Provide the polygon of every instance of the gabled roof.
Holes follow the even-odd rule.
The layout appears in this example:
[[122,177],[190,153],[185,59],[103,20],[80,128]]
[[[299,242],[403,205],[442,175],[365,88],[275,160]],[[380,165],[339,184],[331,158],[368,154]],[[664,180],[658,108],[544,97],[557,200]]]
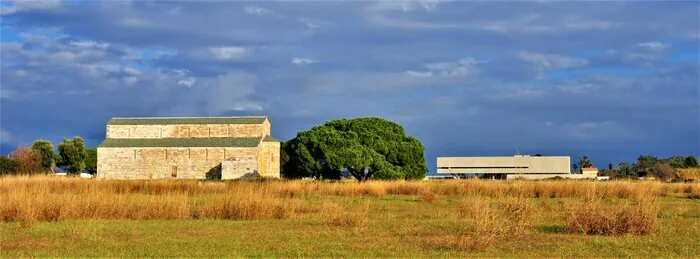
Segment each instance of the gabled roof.
[[268,137],[267,135],[264,139],[263,137],[263,142],[281,142],[281,141],[273,137],[268,135]]
[[173,138],[151,139],[121,139],[107,138],[97,147],[257,147],[260,142],[260,138]]
[[107,125],[158,125],[181,124],[263,124],[267,118],[266,116],[245,116],[243,117],[145,117],[111,118]]

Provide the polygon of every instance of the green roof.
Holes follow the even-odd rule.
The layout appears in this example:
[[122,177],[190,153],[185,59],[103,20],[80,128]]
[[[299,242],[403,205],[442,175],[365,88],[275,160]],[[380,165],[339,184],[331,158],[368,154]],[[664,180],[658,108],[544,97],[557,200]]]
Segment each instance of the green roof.
[[269,136],[267,136],[262,140],[265,142],[281,142],[281,141],[273,137],[268,135]]
[[260,138],[173,138],[151,139],[121,139],[107,138],[97,147],[257,147],[260,142]]
[[251,116],[249,117],[144,117],[122,118],[112,118],[106,125],[157,125],[180,124],[261,124],[268,118],[264,116]]

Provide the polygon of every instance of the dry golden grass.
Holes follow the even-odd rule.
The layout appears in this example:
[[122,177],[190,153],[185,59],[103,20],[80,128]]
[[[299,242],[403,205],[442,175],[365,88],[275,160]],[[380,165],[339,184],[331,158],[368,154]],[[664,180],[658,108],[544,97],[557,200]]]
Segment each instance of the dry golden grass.
[[480,197],[474,197],[461,200],[458,216],[461,220],[460,224],[464,224],[470,227],[460,230],[454,237],[444,241],[445,242],[430,244],[434,246],[450,248],[462,250],[479,250],[490,246],[494,243],[502,240],[509,236],[516,236],[526,233],[533,217],[535,208],[532,201],[526,198],[510,198],[501,203],[495,203],[486,198]]
[[423,202],[432,203],[438,202],[439,196],[433,192],[429,190],[427,190],[419,193],[419,200]]
[[[364,208],[320,208],[321,204],[316,204],[301,202],[304,197],[317,195],[382,197],[386,195],[414,195],[423,203],[436,203],[440,196],[457,196],[507,199],[505,203],[498,205],[480,203],[473,199],[468,199],[471,203],[462,207],[461,218],[470,218],[477,223],[476,229],[482,231],[492,231],[490,227],[500,221],[508,221],[508,231],[523,231],[532,216],[535,207],[529,198],[586,198],[590,199],[659,197],[674,193],[684,193],[690,197],[700,197],[700,184],[666,184],[658,182],[637,182],[615,181],[607,182],[585,181],[519,181],[503,182],[471,180],[406,182],[392,182],[374,181],[361,183],[351,182],[249,181],[215,182],[155,180],[151,181],[105,181],[60,177],[36,176],[0,177],[0,221],[17,221],[28,227],[37,221],[53,221],[83,219],[130,219],[137,220],[160,219],[215,219],[228,220],[283,219],[295,217],[299,214],[313,214],[324,211],[332,224],[347,226],[361,226],[367,223],[367,217],[357,217],[357,213],[368,213]],[[471,208],[480,208],[484,210],[470,213]],[[488,235],[499,236],[498,231]]]
[[679,168],[681,169],[677,169],[676,168],[679,179],[685,181],[696,181],[694,182],[700,181],[700,168]]
[[363,205],[352,207],[348,206],[344,206],[334,203],[327,202],[323,204],[322,214],[327,218],[327,224],[331,226],[344,227],[361,227],[367,225],[368,219],[367,215],[368,211],[369,203]]
[[656,226],[658,220],[657,216],[659,209],[655,202],[648,198],[637,200],[635,204],[610,205],[606,205],[600,200],[590,200],[581,205],[571,206],[567,211],[566,228],[568,232],[577,233],[582,233],[592,235],[621,235],[626,234],[643,235],[651,233]]
[[[211,182],[207,181],[117,181],[41,176],[0,177],[0,222],[21,222],[0,225],[0,233],[6,226],[16,233],[32,233],[50,226],[72,226],[68,238],[96,240],[101,243],[103,229],[86,229],[72,220],[87,220],[101,224],[152,225],[162,228],[162,224],[210,226],[211,222],[199,220],[221,220],[213,224],[250,228],[252,232],[275,232],[266,238],[292,235],[303,239],[325,231],[321,238],[331,239],[337,236],[375,238],[382,244],[373,248],[382,253],[384,247],[406,246],[449,256],[466,255],[478,256],[513,247],[529,246],[533,240],[541,247],[549,247],[551,240],[595,240],[584,235],[610,235],[599,239],[624,239],[614,235],[647,235],[644,239],[655,240],[669,232],[670,221],[682,224],[692,223],[698,212],[697,201],[685,197],[700,197],[700,183],[665,183],[649,181],[491,181],[469,180],[404,182],[373,181],[362,183],[350,182],[258,181]],[[40,245],[29,242],[20,243],[11,240],[5,243],[0,242],[0,248],[23,249]],[[42,221],[65,221],[54,223],[41,223],[34,229],[27,231],[15,226],[31,227]],[[163,231],[174,238],[188,233],[173,234],[168,226]],[[266,251],[276,246],[257,246],[255,251]],[[279,226],[287,226],[285,235],[279,235]],[[180,220],[176,222],[147,221],[152,219]],[[227,220],[257,220],[253,222],[224,222]],[[318,254],[327,257],[351,254]],[[223,237],[205,233],[218,241]],[[368,257],[390,254],[361,254]],[[685,236],[697,236],[690,229]],[[406,253],[397,253],[395,257],[407,257]],[[425,257],[436,256],[432,253],[420,254]],[[195,234],[204,231],[196,228]],[[284,254],[291,257],[300,254]]]

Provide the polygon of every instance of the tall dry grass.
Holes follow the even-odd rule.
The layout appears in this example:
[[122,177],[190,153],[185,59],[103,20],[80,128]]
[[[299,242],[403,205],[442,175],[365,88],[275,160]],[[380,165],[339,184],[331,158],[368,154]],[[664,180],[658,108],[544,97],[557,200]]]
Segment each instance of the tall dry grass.
[[[503,198],[522,201],[532,198],[586,198],[590,199],[659,197],[675,193],[684,193],[690,197],[700,197],[700,184],[668,184],[655,182],[540,181],[523,181],[501,182],[474,180],[403,182],[390,182],[374,181],[362,183],[350,182],[337,183],[292,181],[249,181],[215,182],[158,180],[150,181],[114,181],[43,176],[13,176],[0,178],[0,221],[19,221],[28,226],[37,221],[52,221],[76,219],[214,219],[242,220],[253,219],[282,219],[291,218],[301,213],[319,213],[325,209],[303,202],[301,198],[315,195],[380,197],[387,195],[415,195],[421,202],[432,203],[438,201],[440,196],[453,196]],[[506,206],[489,210],[504,210],[513,215],[524,215],[532,209],[517,206],[532,203],[508,202]],[[343,223],[343,218],[351,217],[339,212],[334,214],[328,213],[328,217],[337,219],[340,225],[361,226],[364,222]],[[509,220],[518,220],[518,216]]]
[[575,233],[582,233],[592,235],[621,235],[625,234],[642,235],[651,233],[655,228],[658,221],[657,216],[659,209],[653,200],[649,198],[644,198],[637,201],[633,204],[616,204],[612,205],[606,204],[601,200],[590,200],[585,202],[581,205],[571,206],[567,210],[566,228],[568,232]]
[[17,221],[28,227],[37,221],[53,221],[77,219],[130,219],[137,220],[160,219],[230,219],[237,220],[260,219],[280,219],[289,218],[294,215],[298,202],[286,198],[274,196],[259,184],[237,184],[229,185],[221,183],[199,183],[195,181],[100,181],[71,178],[37,177],[0,177],[0,221]]
[[[560,198],[630,198],[651,196],[656,197],[666,196],[673,190],[674,186],[658,182],[611,181],[607,182],[587,181],[522,181],[500,182],[477,180],[461,180],[418,182],[387,182],[377,181],[361,183],[291,182],[282,182],[270,183],[269,188],[280,196],[295,197],[312,194],[318,194],[344,196],[368,196],[401,195],[420,195],[426,193],[432,193],[436,195],[450,195],[473,196],[500,197]],[[681,188],[690,184],[678,184]]]
[[455,236],[432,246],[445,247],[462,250],[480,250],[488,247],[495,243],[506,239],[506,238],[525,234],[529,231],[536,208],[530,199],[522,197],[517,197],[509,198],[500,203],[494,202],[488,198],[482,197],[472,197],[463,199],[460,203],[460,207],[457,215],[460,223],[469,227],[459,231]]
[[349,206],[344,206],[336,203],[328,202],[324,202],[321,212],[321,216],[327,219],[327,224],[331,226],[344,227],[362,227],[367,225],[369,221],[368,214],[370,203],[368,202],[362,205],[357,205],[353,207]]

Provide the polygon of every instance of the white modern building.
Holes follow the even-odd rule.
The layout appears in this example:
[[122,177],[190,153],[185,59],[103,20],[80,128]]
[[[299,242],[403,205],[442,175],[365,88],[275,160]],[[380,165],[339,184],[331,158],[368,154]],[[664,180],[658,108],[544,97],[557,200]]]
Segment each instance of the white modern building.
[[557,177],[575,179],[595,179],[597,175],[597,170],[584,170],[582,174],[572,174],[570,169],[571,161],[569,156],[540,156],[517,155],[513,156],[491,157],[437,157],[437,175],[450,175],[458,177],[480,177],[498,179],[544,179]]

